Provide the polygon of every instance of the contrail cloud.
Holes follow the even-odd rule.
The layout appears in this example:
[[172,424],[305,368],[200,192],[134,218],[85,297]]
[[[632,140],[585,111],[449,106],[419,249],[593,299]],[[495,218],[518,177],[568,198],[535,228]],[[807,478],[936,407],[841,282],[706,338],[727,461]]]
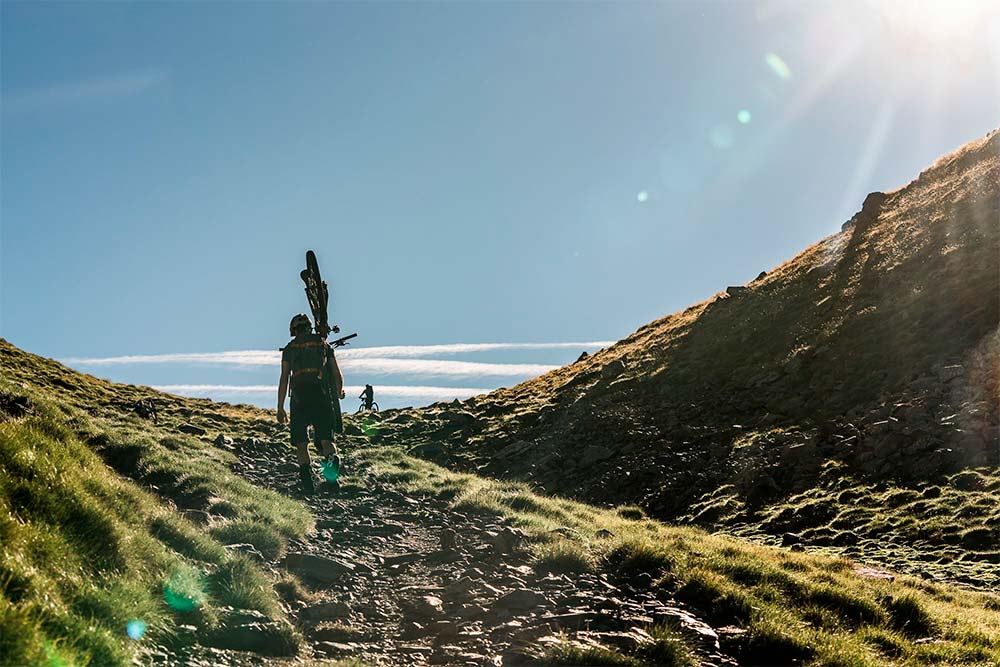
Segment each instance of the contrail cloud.
[[[387,386],[375,385],[376,399],[383,397],[406,399],[442,400],[463,399],[492,391],[492,389],[467,387],[409,386],[391,385]],[[277,394],[277,385],[228,385],[206,384],[155,385],[151,388],[159,391],[193,397],[234,396],[254,396],[264,394]],[[362,386],[344,386],[348,400],[355,397],[365,388]]]
[[[464,354],[495,351],[576,349],[593,350],[611,345],[614,341],[587,341],[582,342],[526,343],[465,343],[430,345],[364,347],[339,349],[336,354],[342,365],[346,366],[348,362],[373,364],[370,366],[355,366],[359,368],[389,367],[388,360],[418,359],[430,356]],[[66,364],[86,366],[100,366],[146,364],[195,364],[258,367],[278,366],[280,362],[280,352],[267,350],[245,350],[202,353],[181,353],[103,357],[68,358],[63,360]],[[532,367],[528,372],[545,372],[553,367],[530,364],[474,364],[478,366],[501,366]],[[436,363],[474,363],[427,360]],[[522,374],[513,372],[497,374]]]

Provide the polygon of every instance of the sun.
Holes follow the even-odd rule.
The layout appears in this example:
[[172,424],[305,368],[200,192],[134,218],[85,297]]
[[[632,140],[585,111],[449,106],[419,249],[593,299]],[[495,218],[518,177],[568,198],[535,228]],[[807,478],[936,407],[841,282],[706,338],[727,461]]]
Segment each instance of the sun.
[[865,0],[877,17],[881,18],[891,31],[908,40],[920,40],[927,46],[942,46],[958,44],[971,33],[977,31],[988,16],[998,14],[998,4],[992,0]]

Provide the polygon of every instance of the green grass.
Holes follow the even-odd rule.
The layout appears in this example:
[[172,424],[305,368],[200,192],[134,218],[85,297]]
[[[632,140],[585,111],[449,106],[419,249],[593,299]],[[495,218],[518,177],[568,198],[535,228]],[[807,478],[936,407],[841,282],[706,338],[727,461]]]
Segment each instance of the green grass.
[[958,579],[987,590],[1000,585],[1000,560],[995,553],[1000,547],[1000,471],[987,468],[968,470],[945,477],[936,483],[910,487],[891,481],[874,483],[841,470],[842,466],[831,462],[815,487],[788,497],[756,512],[748,508],[731,486],[707,495],[680,519],[685,522],[731,529],[735,534],[774,543],[783,532],[796,532],[808,546],[873,562],[902,572],[935,574],[939,578]]
[[566,641],[562,641],[548,648],[541,657],[540,663],[547,665],[561,665],[574,667],[585,666],[616,666],[639,667],[643,664],[638,658],[625,655],[615,650],[603,647],[587,646],[580,646]]
[[[16,366],[10,363],[13,348],[0,341],[4,373],[0,393],[8,401],[13,396],[31,408],[23,414],[0,413],[0,665],[127,665],[139,644],[125,633],[130,621],[141,620],[147,627],[143,640],[169,644],[177,624],[191,624],[211,632],[226,607],[255,610],[282,621],[275,583],[262,569],[242,556],[228,554],[222,545],[232,541],[250,542],[271,558],[281,552],[289,538],[302,535],[313,524],[309,513],[299,504],[253,486],[234,476],[226,467],[236,459],[187,435],[172,433],[169,425],[154,427],[129,415],[101,409],[102,397],[122,390],[19,352]],[[176,509],[211,509],[221,505],[223,515],[209,533]],[[18,374],[39,383],[59,378],[64,396],[42,384],[13,380]],[[299,639],[290,631],[291,651]]]
[[[601,570],[625,579],[643,571],[653,575],[657,589],[699,611],[713,626],[732,625],[746,629],[727,649],[747,664],[772,664],[778,659],[810,665],[865,667],[893,661],[900,665],[934,665],[985,664],[1000,662],[1000,597],[902,576],[891,581],[861,577],[850,560],[777,549],[685,527],[670,526],[648,519],[628,518],[618,511],[536,494],[524,484],[501,482],[449,471],[389,447],[374,447],[357,453],[370,461],[381,478],[411,493],[447,497],[456,509],[506,516],[528,532],[538,565],[564,564]],[[641,664],[642,656],[623,656],[564,643],[552,648],[545,658],[558,664]]]

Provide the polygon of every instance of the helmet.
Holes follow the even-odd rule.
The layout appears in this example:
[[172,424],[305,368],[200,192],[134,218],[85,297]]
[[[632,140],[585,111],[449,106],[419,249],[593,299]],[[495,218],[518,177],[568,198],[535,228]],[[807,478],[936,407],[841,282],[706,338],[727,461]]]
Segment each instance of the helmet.
[[311,322],[308,316],[300,313],[294,316],[291,320],[289,326],[290,335],[295,336],[298,331],[303,328],[309,329],[313,328]]

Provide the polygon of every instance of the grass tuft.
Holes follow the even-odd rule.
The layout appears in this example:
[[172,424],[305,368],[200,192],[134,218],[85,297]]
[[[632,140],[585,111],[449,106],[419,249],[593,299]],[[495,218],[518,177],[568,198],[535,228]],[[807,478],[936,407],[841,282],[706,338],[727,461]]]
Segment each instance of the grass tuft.
[[585,544],[564,538],[559,538],[550,542],[541,542],[534,547],[534,558],[533,565],[536,570],[543,573],[581,573],[594,571],[596,567],[596,560]]

